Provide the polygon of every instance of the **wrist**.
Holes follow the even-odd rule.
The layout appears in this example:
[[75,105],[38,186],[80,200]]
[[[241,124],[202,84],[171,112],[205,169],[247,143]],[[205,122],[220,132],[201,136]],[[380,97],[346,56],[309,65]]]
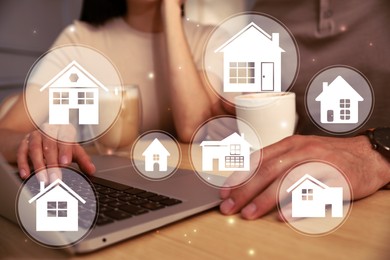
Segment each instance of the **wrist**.
[[379,128],[374,128],[366,130],[363,134],[363,135],[368,136],[367,137],[371,144],[372,149],[379,153],[380,154],[389,162],[390,162],[390,127],[377,127]]
[[180,18],[181,20],[181,12],[182,14],[181,5],[181,1],[171,0],[164,0],[162,3],[161,8],[162,16],[164,20],[166,20],[172,18]]
[[385,184],[384,188],[389,189],[390,187],[390,170],[389,172],[390,166],[390,127],[379,127],[375,128],[369,129],[362,133],[362,135],[365,135],[367,142],[370,147],[370,150],[380,157],[385,165],[386,165],[384,171]]

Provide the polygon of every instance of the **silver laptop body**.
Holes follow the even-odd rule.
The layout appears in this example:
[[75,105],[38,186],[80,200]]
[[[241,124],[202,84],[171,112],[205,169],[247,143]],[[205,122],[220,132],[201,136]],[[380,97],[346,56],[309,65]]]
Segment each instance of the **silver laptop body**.
[[[204,211],[217,206],[220,202],[218,190],[207,185],[200,180],[193,171],[181,169],[178,169],[172,177],[162,181],[151,181],[143,178],[135,171],[130,160],[122,157],[108,156],[96,156],[92,158],[96,166],[97,170],[96,177],[118,183],[126,185],[180,200],[181,203],[153,211],[144,214],[113,222],[102,226],[96,225],[91,232],[83,239],[68,249],[74,253],[87,253],[155,229]],[[16,223],[17,221],[15,210],[17,192],[21,185],[21,181],[13,168],[2,162],[1,165],[1,175],[3,180],[0,183],[0,196],[3,202],[0,208],[0,215]],[[52,236],[61,236],[61,234],[54,232]]]

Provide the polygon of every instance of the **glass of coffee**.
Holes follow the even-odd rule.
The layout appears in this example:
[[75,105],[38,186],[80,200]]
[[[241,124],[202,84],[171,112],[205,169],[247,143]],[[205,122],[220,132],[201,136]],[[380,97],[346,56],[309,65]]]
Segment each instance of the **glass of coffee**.
[[[122,96],[121,106],[116,119],[111,125],[100,137],[95,140],[95,146],[99,154],[113,155],[126,156],[130,156],[131,148],[134,142],[138,138],[141,121],[141,103],[139,90],[138,86],[133,84],[134,85],[126,85],[115,90],[121,92]],[[107,95],[108,96],[100,98],[100,103],[102,108],[100,114],[103,121],[107,115],[111,114],[109,110],[118,100]],[[96,126],[92,126],[92,131],[101,130],[98,125]]]

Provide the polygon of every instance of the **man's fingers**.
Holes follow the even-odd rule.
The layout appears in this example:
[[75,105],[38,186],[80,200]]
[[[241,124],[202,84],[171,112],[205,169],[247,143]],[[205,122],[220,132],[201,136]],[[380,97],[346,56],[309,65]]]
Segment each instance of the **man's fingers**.
[[[263,161],[263,163],[257,171],[255,177],[249,182],[255,182],[260,180],[256,179],[260,177],[256,176],[262,171],[261,167],[268,161],[276,158],[274,161],[278,164],[283,162],[281,155],[286,153],[290,151],[293,147],[288,143],[292,142],[287,138],[274,145],[268,146],[262,150],[260,155],[260,151],[255,151],[251,156],[251,169],[255,169],[259,166],[254,164]],[[220,196],[222,199],[226,199],[230,197],[232,190],[228,188],[223,188],[220,192]],[[230,185],[230,183],[234,183],[229,177],[226,182],[225,187],[230,187],[235,185]],[[235,178],[234,173],[230,178]],[[237,189],[239,193],[241,189]],[[257,158],[261,156],[264,158]],[[275,171],[270,171],[273,172]]]
[[221,212],[225,214],[232,214],[236,213],[250,201],[256,196],[264,190],[273,182],[279,177],[280,173],[284,173],[288,170],[291,164],[290,159],[283,160],[278,157],[274,159],[269,159],[265,160],[258,170],[253,178],[245,185],[236,189],[230,191],[228,197],[225,191],[221,191],[221,195],[226,199],[220,206]]
[[255,176],[245,185],[231,191],[228,199],[223,202],[220,207],[222,213],[227,214],[232,214],[236,213],[250,201],[260,193],[275,180],[278,176],[278,172],[283,172],[289,168],[285,165],[281,164],[278,159],[274,159],[261,166]]
[[276,206],[277,202],[277,197],[275,191],[277,191],[278,186],[279,182],[275,181],[269,186],[261,193],[257,196],[248,204],[241,210],[241,216],[246,219],[252,220],[260,217],[264,215],[270,211]]
[[[300,152],[298,154],[294,148],[300,145],[300,141],[302,137],[297,136],[293,137],[287,138],[274,145],[267,147],[263,150],[263,161],[256,174],[247,184],[237,189],[230,191],[230,194],[226,191],[221,192],[225,199],[220,206],[221,212],[225,214],[235,214],[255,198],[268,189],[269,192],[273,192],[275,197],[278,184],[277,179],[284,174],[294,165],[305,160],[311,154],[304,149]],[[259,197],[267,200],[264,207],[262,206],[257,207],[260,203],[251,204],[252,209],[249,208],[245,210],[245,215],[249,216],[263,214],[265,209],[270,210],[271,203],[267,199],[269,194],[265,194],[264,197]],[[266,187],[270,186],[271,191]],[[275,206],[274,202],[271,207]],[[252,210],[253,213],[249,214]]]

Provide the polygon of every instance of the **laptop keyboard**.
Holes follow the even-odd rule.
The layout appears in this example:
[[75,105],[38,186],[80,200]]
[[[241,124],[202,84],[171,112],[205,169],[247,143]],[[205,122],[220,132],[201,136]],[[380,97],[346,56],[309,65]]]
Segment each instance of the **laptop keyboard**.
[[125,219],[144,214],[181,203],[182,201],[178,199],[165,196],[141,189],[102,179],[96,177],[92,177],[91,180],[94,185],[96,191],[99,204],[99,210],[96,224],[100,226]]
[[[125,185],[96,177],[89,177],[96,191],[96,195],[99,203],[99,208],[96,225],[101,226],[108,224],[133,217],[182,203],[182,201],[178,199],[162,195],[141,189]],[[91,203],[95,203],[95,196],[87,189],[81,185],[77,180],[65,175],[63,179],[67,185],[79,195]],[[92,211],[80,203],[79,208],[79,223],[80,227],[87,228],[91,227],[91,217]],[[29,188],[32,194],[38,194],[40,191],[38,180],[35,185],[31,185]]]

